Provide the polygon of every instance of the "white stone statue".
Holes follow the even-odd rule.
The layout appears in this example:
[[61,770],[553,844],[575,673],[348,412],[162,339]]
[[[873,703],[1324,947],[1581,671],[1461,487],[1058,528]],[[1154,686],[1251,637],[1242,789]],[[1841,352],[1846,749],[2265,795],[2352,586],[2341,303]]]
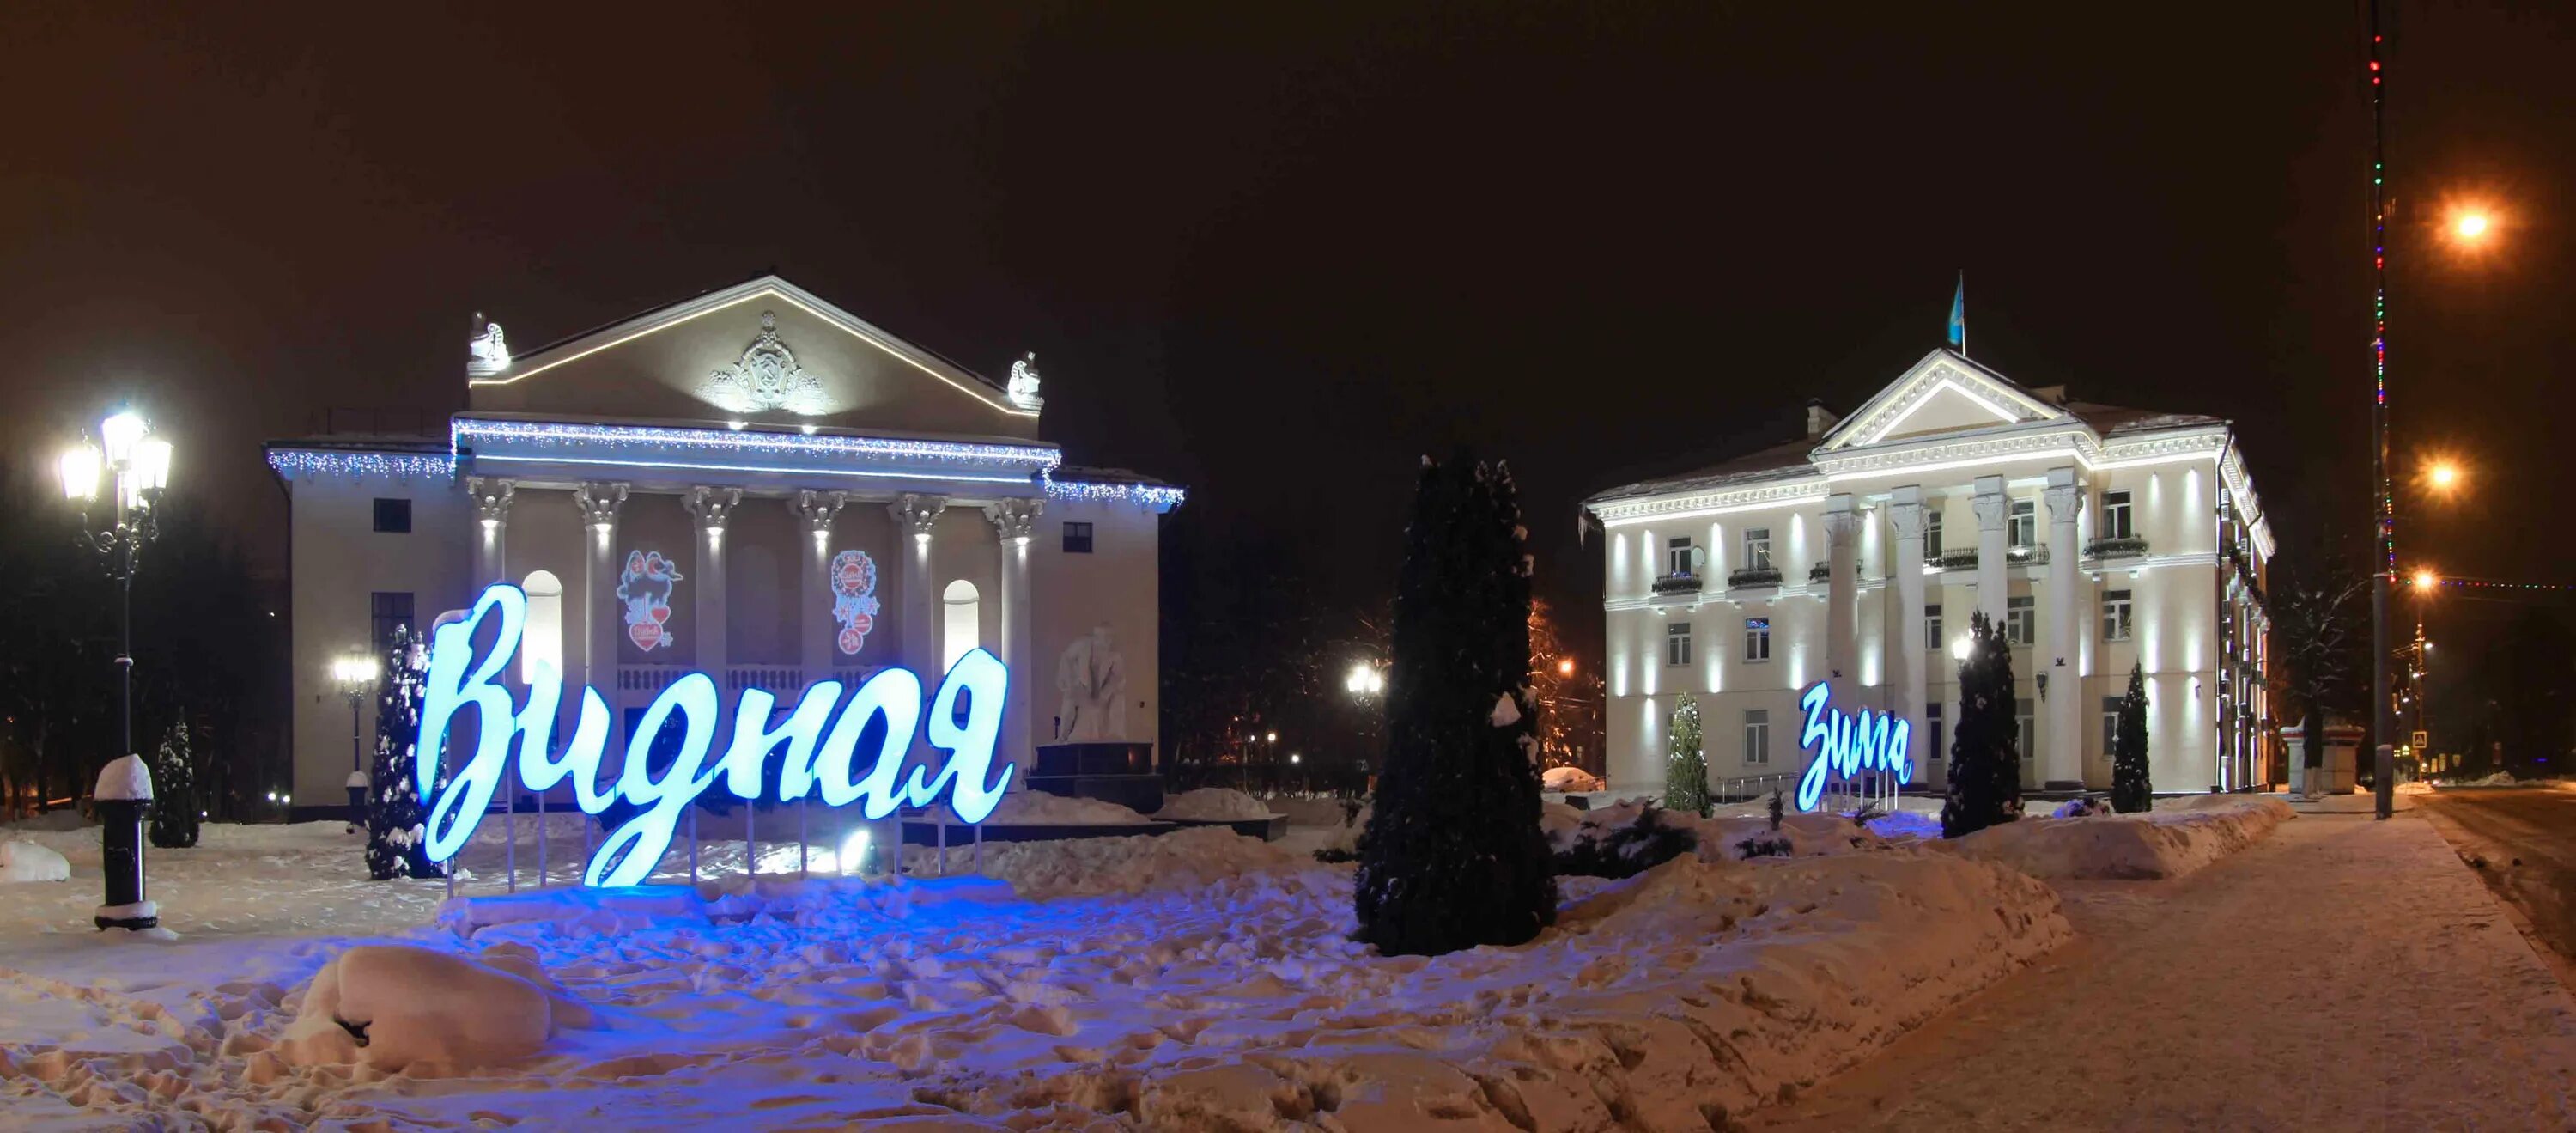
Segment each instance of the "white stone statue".
[[483,324],[482,332],[469,341],[469,376],[487,376],[505,371],[512,363],[501,326],[496,322],[485,322],[478,311],[475,321]]
[[1055,738],[1070,742],[1126,739],[1125,680],[1123,657],[1116,651],[1110,628],[1102,623],[1070,644],[1060,656],[1056,683],[1061,696]]
[[1040,394],[1040,376],[1034,365],[1034,352],[1030,352],[1026,357],[1011,364],[1006,385],[1006,395],[1015,405],[1023,409],[1036,410],[1042,408],[1044,402]]

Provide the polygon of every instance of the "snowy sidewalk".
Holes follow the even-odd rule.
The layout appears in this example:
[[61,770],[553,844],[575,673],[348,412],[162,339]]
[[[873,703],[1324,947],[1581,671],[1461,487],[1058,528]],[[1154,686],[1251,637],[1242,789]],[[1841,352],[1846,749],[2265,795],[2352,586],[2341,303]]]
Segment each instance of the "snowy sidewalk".
[[2234,857],[2178,882],[2061,884],[2079,940],[1788,1105],[1749,1115],[1758,1129],[2176,1129],[2499,1130],[2576,1129],[2576,1006],[2495,902],[2436,832],[2415,815],[2377,823],[2365,816],[2303,815]]

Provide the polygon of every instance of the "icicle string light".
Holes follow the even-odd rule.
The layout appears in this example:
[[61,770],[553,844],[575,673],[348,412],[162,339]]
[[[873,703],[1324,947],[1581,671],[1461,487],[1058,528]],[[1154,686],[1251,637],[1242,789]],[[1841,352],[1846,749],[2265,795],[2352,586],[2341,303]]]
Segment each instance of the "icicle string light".
[[369,452],[308,449],[271,449],[267,455],[267,462],[277,473],[289,479],[339,476],[356,477],[374,476],[402,480],[452,479],[455,474],[455,461],[452,455]]
[[717,453],[802,457],[928,460],[989,466],[1023,466],[1034,472],[1052,468],[1062,459],[1059,451],[1045,447],[878,437],[774,432],[762,430],[699,429],[458,418],[451,426],[452,446],[460,453],[477,441],[512,442],[533,445],[620,448],[652,448]]
[[1050,498],[1097,502],[1132,503],[1151,508],[1159,512],[1166,512],[1180,505],[1187,498],[1184,488],[1165,485],[1058,480],[1050,473],[1044,474],[1044,490]]

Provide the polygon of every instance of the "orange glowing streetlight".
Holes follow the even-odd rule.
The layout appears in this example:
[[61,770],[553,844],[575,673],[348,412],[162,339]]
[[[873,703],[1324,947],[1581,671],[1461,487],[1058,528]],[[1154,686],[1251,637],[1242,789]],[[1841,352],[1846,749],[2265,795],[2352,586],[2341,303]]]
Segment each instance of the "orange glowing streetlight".
[[1569,657],[1559,659],[1557,670],[1561,676],[1571,676],[1575,670],[1575,660]]
[[2460,465],[2447,458],[2433,460],[2426,468],[2425,475],[2427,484],[2436,491],[2447,493],[2457,487],[2463,475]]
[[2419,567],[2412,576],[2412,584],[2420,594],[2429,593],[2439,583],[2439,575],[2430,567]]
[[2455,217],[2453,225],[2454,231],[2459,238],[2470,241],[2480,240],[2487,235],[2491,227],[2491,220],[2483,211],[2464,211]]

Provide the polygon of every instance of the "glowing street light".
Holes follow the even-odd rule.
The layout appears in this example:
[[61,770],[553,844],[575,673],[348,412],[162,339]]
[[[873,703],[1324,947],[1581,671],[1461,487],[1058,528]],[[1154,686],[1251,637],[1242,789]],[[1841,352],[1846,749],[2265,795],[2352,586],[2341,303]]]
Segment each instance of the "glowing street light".
[[1575,670],[1575,662],[1573,658],[1567,657],[1559,660],[1557,670],[1560,676],[1572,676]]
[[1363,697],[1383,692],[1385,687],[1385,678],[1382,670],[1367,662],[1361,662],[1354,665],[1347,675],[1345,682],[1345,690],[1354,696]]
[[2428,593],[2439,583],[2439,576],[2432,568],[2417,568],[2412,577],[2412,583],[2419,593]]
[[2474,210],[2461,213],[2454,221],[2454,231],[2462,239],[2472,241],[2481,239],[2488,234],[2491,226],[2490,218],[2483,212]]
[[2437,492],[2448,493],[2458,487],[2463,477],[2463,472],[2455,461],[2445,458],[2437,459],[2427,466],[2425,472],[2426,483]]

